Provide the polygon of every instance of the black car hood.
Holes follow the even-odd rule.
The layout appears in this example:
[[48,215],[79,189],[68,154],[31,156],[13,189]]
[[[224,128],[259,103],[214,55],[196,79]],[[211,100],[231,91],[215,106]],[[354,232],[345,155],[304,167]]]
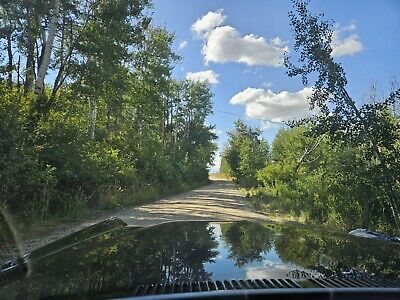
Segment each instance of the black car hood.
[[114,219],[106,221],[34,251],[25,258],[25,263],[19,262],[3,266],[0,287],[0,298],[40,297],[70,295],[89,295],[107,291],[118,291],[135,286],[150,284],[215,280],[273,278],[302,278],[338,276],[378,276],[397,280],[400,276],[400,246],[397,244],[319,230],[296,225],[283,225],[266,223],[240,222],[173,222],[145,228],[127,226],[122,220]]

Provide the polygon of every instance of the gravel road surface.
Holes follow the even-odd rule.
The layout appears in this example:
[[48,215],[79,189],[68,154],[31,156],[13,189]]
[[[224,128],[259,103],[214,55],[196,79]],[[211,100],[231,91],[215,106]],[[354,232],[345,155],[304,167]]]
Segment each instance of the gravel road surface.
[[[47,228],[41,232],[37,232],[29,236],[24,236],[19,243],[20,253],[27,253],[50,242],[111,217],[121,218],[130,225],[143,226],[148,226],[176,220],[245,220],[270,220],[267,216],[259,213],[249,204],[233,182],[222,180],[213,180],[211,184],[194,190],[159,200],[150,204],[136,207],[122,209],[117,211],[100,213],[95,216],[84,221],[62,224],[53,228]],[[0,249],[0,263],[4,261],[14,254],[13,250],[2,247]]]

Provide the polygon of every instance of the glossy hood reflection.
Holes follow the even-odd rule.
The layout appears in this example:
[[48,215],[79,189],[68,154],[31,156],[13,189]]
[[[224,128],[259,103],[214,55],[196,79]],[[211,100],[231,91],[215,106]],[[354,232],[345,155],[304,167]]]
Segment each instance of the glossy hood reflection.
[[17,298],[29,295],[33,298],[62,295],[88,295],[106,292],[113,293],[131,289],[136,285],[193,281],[268,278],[301,278],[327,276],[376,276],[398,279],[400,275],[400,248],[398,244],[332,233],[296,226],[246,222],[211,223],[207,222],[184,222],[168,223],[146,228],[134,228],[114,220],[113,226],[102,225],[96,233],[96,226],[73,237],[67,237],[34,252],[29,257],[30,273],[25,277],[0,286],[0,298],[8,297]]

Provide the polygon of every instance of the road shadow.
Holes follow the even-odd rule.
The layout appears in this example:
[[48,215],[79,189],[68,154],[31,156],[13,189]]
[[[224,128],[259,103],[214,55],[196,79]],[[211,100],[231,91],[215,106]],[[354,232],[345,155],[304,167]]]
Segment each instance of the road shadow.
[[231,221],[242,220],[255,220],[270,221],[265,215],[257,213],[240,192],[235,184],[229,180],[213,180],[211,184],[182,194],[166,198],[151,204],[138,207],[124,211],[115,216],[121,218],[130,225],[141,226],[147,226],[170,221],[197,220]]

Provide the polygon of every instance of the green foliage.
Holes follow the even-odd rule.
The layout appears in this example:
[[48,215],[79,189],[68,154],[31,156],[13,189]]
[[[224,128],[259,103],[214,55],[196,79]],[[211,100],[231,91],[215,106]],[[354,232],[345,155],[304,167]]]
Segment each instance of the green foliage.
[[[222,155],[221,160],[220,169],[220,173],[226,176],[228,176],[233,173],[232,172],[230,168],[226,158],[225,155]],[[227,150],[225,149],[221,152],[224,154],[225,154]]]
[[[40,56],[31,58],[29,39],[43,46],[42,36],[49,30],[47,23],[51,17],[52,5],[48,3],[42,7],[37,3],[17,2],[15,6],[1,7],[1,12],[13,9],[13,14],[6,15],[20,27],[11,28],[12,36],[21,39],[20,43],[12,42],[17,54],[28,61],[26,68],[13,66],[11,85],[8,76],[0,79],[0,207],[6,206],[9,211],[26,220],[40,218],[51,215],[76,214],[89,208],[108,208],[136,204],[208,182],[208,167],[216,150],[212,126],[206,126],[205,120],[212,112],[212,95],[209,84],[186,81],[175,81],[170,73],[179,57],[170,49],[175,37],[164,29],[149,26],[151,20],[147,15],[150,3],[146,0],[120,0],[112,2],[107,1],[87,0],[82,3],[61,1],[61,14],[57,28],[56,45],[52,51],[50,66],[57,75],[54,83],[46,85],[43,94],[37,95],[32,92],[33,81],[26,77],[24,89],[20,82],[21,75],[35,70],[36,64],[28,71],[28,64],[40,60]],[[0,35],[0,40],[6,39],[8,35]]]
[[247,263],[255,261],[262,261],[262,255],[269,252],[273,246],[274,232],[267,227],[256,223],[243,223],[239,222],[237,223],[226,223],[221,225],[221,229],[222,237],[226,244],[230,246],[228,258],[229,258],[235,261],[236,266],[242,267]]
[[332,24],[323,18],[323,14],[317,15],[312,14],[308,8],[309,1],[293,0],[294,11],[289,11],[290,24],[294,34],[295,42],[294,49],[299,52],[298,61],[301,66],[296,66],[286,57],[285,64],[288,68],[287,75],[292,76],[301,76],[304,85],[308,85],[310,78],[315,79],[313,86],[313,94],[310,98],[310,108],[319,108],[320,114],[297,123],[303,124],[305,123],[312,124],[310,135],[317,137],[327,134],[334,146],[342,148],[356,148],[359,152],[359,162],[367,183],[365,190],[369,191],[371,186],[374,191],[379,191],[377,201],[387,207],[384,211],[387,221],[400,231],[400,199],[399,195],[400,183],[400,152],[398,148],[398,143],[400,136],[400,123],[391,111],[395,104],[400,98],[400,89],[394,90],[388,98],[380,102],[367,104],[357,107],[356,102],[351,98],[346,89],[347,81],[344,70],[340,63],[334,61],[331,44],[333,31]]
[[229,140],[228,145],[223,154],[223,159],[226,163],[227,167],[223,167],[229,171],[231,175],[235,177],[240,185],[246,188],[250,188],[257,185],[256,172],[266,165],[269,158],[269,147],[267,141],[260,138],[261,132],[257,129],[253,129],[239,120],[235,122],[235,130],[229,133]]
[[308,220],[327,224],[348,230],[352,228],[363,227],[388,231],[393,230],[390,215],[385,206],[385,191],[364,161],[363,150],[358,147],[339,146],[331,141],[327,135],[317,140],[309,134],[311,129],[303,126],[290,129],[280,129],[272,145],[272,162],[258,172],[257,178],[261,184],[259,188],[252,191],[253,195],[259,198],[272,209],[278,209],[298,215],[305,215]]

